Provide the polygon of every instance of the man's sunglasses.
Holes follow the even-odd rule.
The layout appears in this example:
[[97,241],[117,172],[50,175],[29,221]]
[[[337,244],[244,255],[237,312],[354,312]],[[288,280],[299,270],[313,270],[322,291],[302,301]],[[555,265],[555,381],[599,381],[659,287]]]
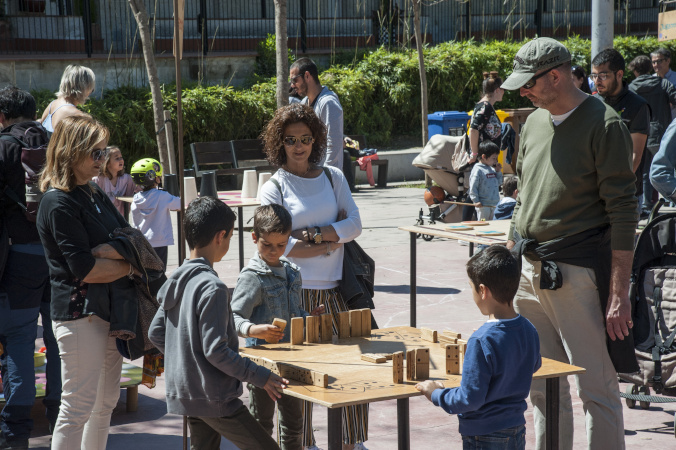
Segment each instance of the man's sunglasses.
[[526,89],[530,89],[534,87],[536,84],[537,79],[541,78],[543,76],[548,73],[552,70],[562,66],[564,64],[560,64],[555,66],[554,66],[539,74],[534,76],[525,84],[522,87]]
[[305,135],[298,138],[294,136],[288,136],[283,139],[283,141],[284,145],[289,146],[294,146],[296,143],[300,141],[303,145],[308,145],[313,143],[315,139],[311,136]]
[[289,81],[289,82],[291,85],[295,84],[296,80],[304,75],[304,72],[290,78]]
[[108,153],[108,149],[100,149],[92,151],[91,156],[94,162],[101,160],[99,159],[105,159]]

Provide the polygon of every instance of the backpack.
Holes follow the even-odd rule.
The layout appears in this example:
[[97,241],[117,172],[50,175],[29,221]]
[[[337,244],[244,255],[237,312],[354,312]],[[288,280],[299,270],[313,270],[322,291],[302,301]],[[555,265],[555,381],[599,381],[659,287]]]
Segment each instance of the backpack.
[[637,360],[641,372],[631,374],[627,373],[618,374],[622,380],[641,386],[651,386],[659,394],[676,395],[676,212],[659,216],[649,222],[640,235],[635,247],[631,276],[630,299],[632,306],[633,334]]
[[12,200],[22,209],[27,220],[32,223],[36,222],[37,211],[39,203],[43,195],[39,188],[38,183],[39,174],[43,167],[46,161],[46,154],[49,138],[46,131],[42,126],[37,124],[26,129],[21,137],[17,137],[16,134],[4,134],[0,135],[0,140],[11,142],[15,143],[21,147],[21,162],[24,170],[25,192],[25,203],[20,199],[19,195],[6,185],[2,193]]

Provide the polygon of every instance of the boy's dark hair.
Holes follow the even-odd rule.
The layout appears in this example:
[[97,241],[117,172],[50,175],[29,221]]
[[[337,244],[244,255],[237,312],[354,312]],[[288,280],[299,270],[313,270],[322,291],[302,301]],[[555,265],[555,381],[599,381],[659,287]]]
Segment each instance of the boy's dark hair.
[[516,177],[510,177],[505,180],[503,184],[503,192],[505,197],[511,197],[514,193],[517,188],[518,182],[518,178]]
[[487,139],[480,143],[479,147],[478,156],[480,160],[482,155],[488,158],[494,154],[499,154],[500,150],[498,146],[493,142]]
[[253,231],[257,238],[262,234],[274,233],[283,234],[290,234],[292,230],[292,219],[290,213],[282,205],[276,204],[260,206],[255,210],[253,218],[254,220]]
[[628,66],[629,70],[637,72],[639,76],[641,75],[652,74],[652,64],[651,60],[648,56],[644,55],[639,55],[630,62]]
[[494,244],[475,255],[468,261],[466,265],[468,276],[478,292],[480,283],[488,288],[493,296],[498,302],[506,304],[511,304],[518,289],[520,278],[520,273],[517,261],[507,248],[498,244]]
[[620,52],[613,48],[609,48],[602,51],[596,55],[592,61],[592,67],[598,67],[606,63],[609,63],[609,69],[614,72],[621,70],[624,71],[625,69],[625,61],[623,57]]
[[208,246],[218,232],[225,231],[228,233],[233,229],[236,216],[230,207],[221,201],[211,197],[200,197],[190,202],[183,221],[186,239],[191,250],[202,248]]
[[36,116],[36,102],[33,96],[28,92],[13,86],[8,86],[0,90],[0,111],[8,120],[20,118],[23,118],[27,120],[35,120]]
[[317,67],[313,60],[306,57],[302,57],[297,60],[290,66],[289,70],[293,70],[294,68],[298,68],[298,75],[302,75],[306,72],[310,73],[315,82],[315,83],[319,84],[318,71]]

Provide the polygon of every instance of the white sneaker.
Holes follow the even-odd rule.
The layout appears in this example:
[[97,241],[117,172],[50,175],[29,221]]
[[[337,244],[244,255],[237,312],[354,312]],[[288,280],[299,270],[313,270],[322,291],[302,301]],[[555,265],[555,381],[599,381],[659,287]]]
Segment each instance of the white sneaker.
[[468,241],[460,240],[458,241],[459,245],[464,246],[468,246],[469,244],[469,242]]
[[365,446],[363,442],[360,442],[354,445],[354,450],[368,450]]

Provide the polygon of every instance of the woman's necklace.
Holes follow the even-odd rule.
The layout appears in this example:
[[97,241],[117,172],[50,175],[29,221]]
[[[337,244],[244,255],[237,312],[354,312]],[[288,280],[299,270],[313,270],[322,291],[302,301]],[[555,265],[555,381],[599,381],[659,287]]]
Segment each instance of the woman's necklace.
[[308,169],[301,175],[289,169],[288,166],[284,167],[283,165],[283,167],[286,171],[296,176],[304,178],[309,172],[313,167],[312,165],[308,165]]
[[90,200],[94,205],[99,214],[101,214],[101,210],[100,210],[98,205],[93,197],[91,190],[91,187],[89,191],[89,192],[80,186],[77,187],[87,194],[90,199]]

